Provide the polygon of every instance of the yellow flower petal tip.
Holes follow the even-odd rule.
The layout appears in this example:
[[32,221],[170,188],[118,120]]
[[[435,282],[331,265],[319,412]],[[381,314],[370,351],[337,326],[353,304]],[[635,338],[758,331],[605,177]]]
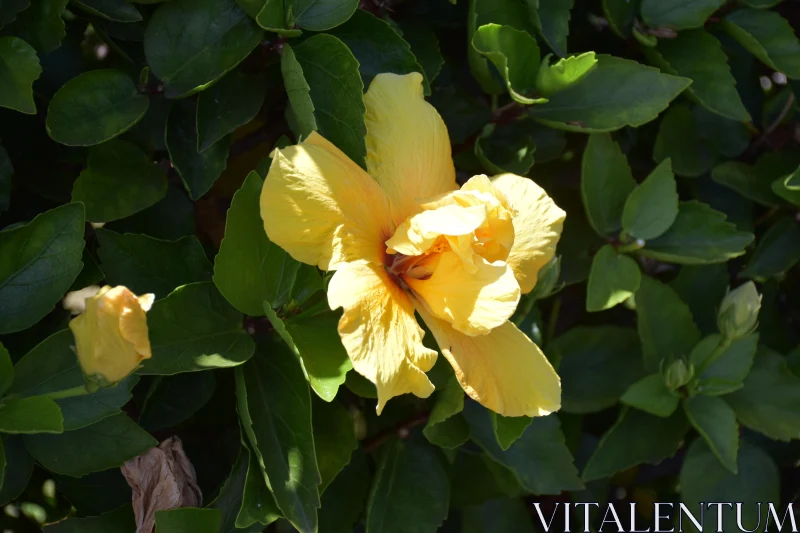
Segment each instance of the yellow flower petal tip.
[[367,135],[366,172],[316,131],[300,144],[276,151],[261,193],[261,215],[267,236],[298,260],[335,272],[327,289],[330,308],[344,310],[337,329],[355,370],[376,384],[379,414],[391,397],[407,393],[426,398],[435,389],[425,373],[432,368],[438,354],[421,343],[424,334],[415,317],[415,310],[424,319],[467,394],[488,408],[507,416],[542,416],[560,409],[560,379],[539,348],[509,321],[522,295],[534,289],[539,271],[554,255],[565,216],[543,189],[529,179],[511,174],[474,177],[457,187],[448,134],[440,115],[423,97],[421,74],[378,74],[365,95]]
[[152,357],[145,312],[151,308],[155,296],[151,294],[137,296],[124,286],[111,287],[106,286],[85,299],[83,312],[70,321],[69,326],[74,335],[78,360],[85,376],[93,382],[111,385],[121,381],[136,369],[143,360]]

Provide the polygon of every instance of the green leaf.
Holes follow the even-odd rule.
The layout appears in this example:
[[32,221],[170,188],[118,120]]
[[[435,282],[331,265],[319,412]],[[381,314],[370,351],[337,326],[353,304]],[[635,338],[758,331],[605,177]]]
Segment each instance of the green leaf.
[[312,31],[323,31],[332,29],[346,22],[357,12],[358,0],[291,0],[291,8],[295,23],[302,28]]
[[140,233],[166,240],[174,240],[184,236],[194,234],[196,230],[195,211],[195,205],[189,198],[182,186],[174,184],[169,184],[164,198],[152,206],[130,217],[110,223],[107,228],[122,233]]
[[765,64],[785,74],[790,78],[800,78],[800,42],[796,36],[789,22],[776,12],[768,10],[741,8],[727,15],[723,20],[723,28],[745,48]]
[[[139,377],[134,375],[127,378],[122,382],[112,387],[104,387],[90,394],[55,400],[61,410],[64,418],[64,431],[70,431],[88,426],[108,417],[118,414],[121,408],[131,400],[133,387],[137,384]],[[81,384],[83,383],[81,373]]]
[[[771,188],[773,192],[784,200],[796,206],[800,206],[800,184],[800,167],[799,167],[787,176],[783,176],[773,181]],[[794,180],[795,185],[791,185]]]
[[642,344],[645,367],[650,372],[658,371],[662,362],[681,357],[688,357],[694,347],[700,339],[700,334],[689,309],[672,288],[653,278],[643,277],[639,289],[635,295],[638,333]]
[[564,436],[557,416],[536,417],[520,437],[505,452],[500,446],[494,433],[490,412],[471,401],[465,408],[464,412],[470,427],[471,438],[494,460],[512,471],[522,486],[527,490],[535,494],[558,494],[565,490],[577,490],[583,488],[571,455],[566,445]]
[[607,134],[591,134],[582,159],[581,188],[582,198],[588,219],[597,234],[603,237],[617,233],[622,226],[621,221],[626,200],[636,185],[626,158],[621,151],[619,145]]
[[[713,362],[696,377],[697,384],[696,388],[697,392],[706,395],[716,395],[727,394],[742,387],[745,378],[751,369],[757,350],[759,334],[752,334],[731,342],[716,358]],[[722,335],[714,334],[705,338],[697,344],[690,354],[690,362],[698,369],[705,366],[708,359],[714,351],[722,343]]]
[[592,52],[587,52],[576,56],[572,56],[561,59],[550,66],[548,56],[542,62],[537,75],[536,88],[539,93],[545,97],[549,97],[578,83],[597,66],[596,54]]
[[53,97],[48,107],[46,127],[49,135],[57,142],[70,146],[90,146],[99,144],[114,138],[127,131],[142,119],[148,109],[149,103],[148,97],[139,93],[132,79],[122,72],[111,69],[88,71],[74,78],[61,87]]
[[81,173],[73,185],[72,201],[84,203],[87,220],[93,222],[107,222],[127,217],[144,210],[164,198],[167,191],[167,179],[160,167],[152,161],[148,155],[133,144],[123,140],[113,140],[89,149],[88,166]]
[[165,95],[169,98],[182,97],[202,90],[234,68],[255,48],[262,38],[263,32],[237,5],[234,0],[172,0],[161,5],[150,18],[144,36],[144,51],[151,70],[165,85]]
[[33,325],[50,312],[70,286],[81,270],[82,266],[81,258],[84,245],[84,219],[83,206],[76,204],[68,204],[40,214],[27,224],[0,232],[0,334],[20,331]]
[[304,533],[317,530],[317,509],[320,505],[318,487],[321,481],[314,449],[311,406],[311,398],[300,366],[292,353],[278,344],[270,344],[269,356],[260,352],[244,366],[236,371],[237,395],[240,416],[247,436],[257,456],[266,480],[283,515],[299,530]]
[[279,307],[289,301],[301,264],[293,259],[282,249],[270,241],[266,235],[261,217],[259,200],[263,181],[255,172],[250,172],[239,190],[234,194],[227,217],[224,237],[214,263],[214,282],[226,299],[240,311],[251,316],[264,316],[263,302],[267,301],[274,307]]
[[771,439],[787,441],[800,438],[800,378],[792,373],[783,357],[773,353],[767,352],[756,357],[752,368],[744,382],[744,387],[724,398],[734,410],[739,421],[745,426],[766,435]]
[[742,276],[753,279],[766,279],[772,277],[779,276],[793,267],[800,259],[800,223],[792,216],[785,216],[778,219],[765,233],[758,242],[756,249],[742,273]]
[[594,256],[588,282],[586,304],[587,311],[594,312],[609,309],[626,300],[638,290],[641,280],[641,272],[636,261],[625,255],[617,253],[611,245],[604,245]]
[[[243,532],[236,525],[236,520],[242,506],[246,481],[248,472],[250,451],[247,446],[241,446],[236,460],[227,478],[220,488],[218,494],[208,506],[221,512],[221,524],[219,530],[214,533],[255,533],[262,530],[260,525]],[[195,374],[200,377],[208,374]],[[261,480],[260,471],[258,475]]]
[[[13,364],[8,351],[0,341],[0,398],[3,397],[6,392],[11,386],[14,380],[14,371]],[[2,486],[1,481],[0,486]]]
[[235,528],[247,528],[257,523],[266,526],[280,518],[281,516],[274,497],[268,487],[258,457],[254,451],[248,445],[246,448],[248,457],[247,472],[242,497],[242,503],[235,521]]
[[95,516],[81,518],[73,517],[51,524],[44,526],[43,533],[106,533],[112,531],[120,533],[129,533],[136,530],[136,522],[132,506],[128,504],[111,511]]
[[718,397],[708,396],[695,396],[684,400],[684,408],[688,419],[705,441],[723,466],[735,474],[738,472],[737,457],[739,446],[739,430],[734,411],[726,402]]
[[[176,287],[189,283],[211,280],[212,266],[206,256],[201,244],[195,236],[186,236],[174,241],[163,240],[139,234],[121,234],[99,227],[96,231],[99,246],[97,252],[106,282],[111,285],[125,285],[136,294],[155,293],[157,299],[167,297]],[[170,265],[167,270],[163,265]]]
[[503,451],[507,451],[512,444],[521,437],[527,428],[532,423],[533,418],[525,416],[517,417],[506,417],[492,411],[492,424],[496,439]]
[[541,58],[539,48],[535,40],[531,35],[524,31],[517,30],[512,27],[495,24],[489,24],[478,27],[472,38],[472,46],[491,63],[499,72],[504,81],[510,95],[512,99],[519,103],[528,105],[542,102],[541,100],[527,96],[533,93],[536,87],[538,69]]
[[677,276],[670,282],[670,286],[676,291],[679,296],[690,308],[695,321],[701,332],[708,333],[717,331],[717,312],[720,302],[727,292],[729,282],[727,264],[715,264],[713,265],[689,266],[682,266]]
[[423,89],[425,94],[430,94],[430,88],[423,69],[414,56],[408,43],[385,21],[364,10],[357,10],[346,23],[338,27],[331,33],[337,37],[348,47],[359,63],[359,68],[365,88],[369,86],[375,76],[381,73],[407,74],[413,72],[420,72],[423,76]]
[[574,0],[537,0],[538,5],[535,12],[532,6],[528,5],[534,23],[539,33],[544,40],[556,54],[563,58],[567,53],[567,38],[569,31],[570,11],[574,5]]
[[10,203],[10,197],[12,185],[12,178],[14,171],[13,167],[6,151],[1,144],[0,147],[0,214],[8,210]]
[[0,28],[14,21],[20,12],[30,7],[30,0],[5,0],[1,6],[0,4]]
[[589,413],[603,410],[614,405],[627,388],[643,374],[638,336],[633,329],[614,326],[580,326],[571,329],[548,345],[548,354],[559,363],[557,368],[562,381],[562,408],[566,413]]
[[27,486],[32,474],[34,467],[34,461],[26,451],[24,445],[22,436],[9,435],[1,436],[0,453],[4,454],[3,459],[5,463],[4,475],[0,487],[0,505],[4,505],[10,501],[16,499]]
[[48,337],[39,343],[17,362],[14,367],[14,380],[9,392],[16,397],[28,397],[48,394],[53,392],[71,389],[84,383],[82,372],[79,367],[76,355],[72,348],[74,340],[71,330],[65,329]]
[[660,236],[666,232],[674,222],[678,214],[678,197],[676,180],[672,171],[671,160],[667,158],[653,170],[649,176],[632,191],[625,203],[622,218],[622,227],[627,234],[637,239],[649,240]]
[[536,148],[535,142],[531,134],[533,127],[538,126],[531,119],[512,122],[497,129],[495,124],[487,124],[482,134],[475,140],[475,154],[486,170],[492,174],[499,174],[509,172],[519,175],[527,175],[533,165]]
[[340,403],[335,401],[325,402],[312,397],[312,424],[314,439],[314,445],[321,481],[318,489],[323,493],[340,472],[350,463],[352,454],[358,447],[358,442],[355,435],[354,421],[347,409]]
[[126,23],[137,22],[142,20],[142,16],[134,6],[125,0],[73,0],[76,5],[88,13],[111,21]]
[[0,106],[18,111],[23,113],[32,115],[36,113],[36,107],[33,97],[32,84],[41,76],[42,70],[35,49],[18,37],[0,37]]
[[630,37],[634,26],[634,22],[639,13],[641,0],[602,0],[603,13],[609,24],[612,31],[622,38]]
[[211,282],[201,282],[181,286],[164,299],[157,301],[147,315],[152,352],[152,358],[144,361],[139,374],[171,375],[175,374],[236,366],[242,364],[252,356],[254,349],[253,338],[243,330],[241,314],[229,305]]
[[676,30],[684,30],[702,27],[708,18],[724,4],[726,0],[641,0],[641,12],[642,18],[647,25],[654,28],[670,28]]
[[226,168],[228,155],[231,143],[230,135],[223,138],[204,151],[198,152],[197,145],[198,141],[197,122],[197,105],[190,101],[183,101],[172,107],[167,123],[165,136],[167,149],[172,163],[179,175],[191,199],[196,200],[205,195]]
[[678,410],[668,418],[657,417],[635,409],[623,409],[615,424],[603,435],[595,451],[587,462],[582,474],[583,481],[587,482],[608,477],[641,463],[656,464],[672,456],[677,452],[689,425],[682,411]]
[[[599,54],[597,67],[578,83],[552,96],[547,103],[530,108],[530,116],[551,127],[570,131],[589,132],[605,132],[617,130],[625,126],[637,127],[654,119],[667,107],[669,103],[691,84],[691,80],[662,73],[656,69],[630,60]],[[620,79],[625,79],[625,84],[620,85]]]
[[164,510],[159,510],[155,512],[155,523],[158,533],[218,533],[222,524],[222,515],[220,509],[207,508],[205,509],[188,507],[190,508],[183,508]]
[[197,127],[197,152],[204,152],[237,128],[249,122],[256,116],[264,101],[266,87],[264,81],[260,76],[238,70],[228,74],[206,91],[202,92],[198,98],[196,123]]
[[436,387],[433,406],[429,417],[423,430],[423,435],[433,444],[445,448],[457,448],[466,442],[469,438],[469,429],[464,418],[460,415],[464,407],[464,392],[453,373],[448,378],[444,385],[440,385]]
[[304,373],[313,390],[319,397],[328,402],[333,400],[341,384],[345,381],[347,372],[352,368],[352,364],[341,342],[337,329],[340,313],[327,310],[319,312],[311,309],[294,317],[283,320],[265,303],[264,308],[267,318],[286,344],[299,359]]
[[711,112],[733,120],[746,122],[752,119],[744,106],[736,87],[736,81],[731,73],[727,57],[720,42],[710,33],[702,29],[679,32],[677,38],[659,40],[656,48],[642,48],[650,61],[671,74],[691,79],[693,83],[686,91],[686,95]]
[[759,158],[753,166],[737,161],[727,161],[714,167],[712,174],[713,180],[718,183],[734,190],[743,196],[759,204],[769,207],[781,204],[781,199],[772,188],[773,181],[785,175],[796,167],[797,161],[792,156],[786,157],[782,154],[768,153]]
[[747,246],[753,241],[754,237],[751,233],[738,230],[734,224],[726,221],[726,216],[703,203],[694,201],[680,203],[678,215],[674,223],[666,233],[656,239],[647,242],[646,247],[639,251],[641,255],[662,261],[688,265],[694,265],[718,263],[743,255]]
[[60,46],[62,39],[66,36],[65,25],[61,15],[69,0],[41,0],[32,4],[29,8],[19,13],[16,22],[5,29],[9,32],[17,36],[31,45],[41,54],[46,54],[55,50]]
[[699,177],[709,172],[720,157],[709,140],[701,139],[701,133],[696,124],[695,116],[686,105],[672,105],[665,115],[660,125],[654,148],[653,157],[656,162],[662,162],[668,159],[672,159],[672,166],[676,174],[686,177]]
[[83,428],[56,435],[41,434],[24,436],[25,444],[28,451],[41,465],[53,472],[78,477],[91,473],[121,466],[126,461],[138,456],[157,444],[156,440],[125,415],[120,413]]
[[667,387],[661,374],[655,373],[645,377],[630,386],[620,399],[622,403],[660,417],[666,418],[672,415],[678,407],[679,397],[671,392]]
[[287,119],[293,132],[297,138],[306,138],[313,131],[318,129],[314,114],[315,110],[310,94],[310,88],[304,77],[303,70],[290,45],[286,44],[282,47],[281,58],[281,71],[286,91],[289,101],[289,106],[286,111]]
[[64,429],[61,411],[57,404],[50,398],[33,396],[35,397],[12,399],[6,399],[4,403],[0,405],[0,432],[29,434],[40,433],[62,433]]
[[[721,465],[706,443],[701,439],[696,439],[690,447],[682,466],[679,481],[681,501],[699,518],[697,511],[700,505],[705,507],[705,502],[738,502],[735,506],[722,504],[718,508],[722,516],[722,521],[718,522],[716,512],[706,512],[702,525],[704,531],[714,531],[726,526],[722,524],[740,523],[743,530],[759,531],[762,517],[757,502],[778,502],[780,498],[780,481],[778,467],[767,453],[747,441],[743,441],[738,456],[738,475],[733,474]],[[686,520],[687,531],[698,531],[691,524],[691,520]],[[741,503],[740,519],[733,507],[738,508]]]
[[[57,490],[82,514],[91,514],[96,515],[117,509],[123,506],[130,506],[132,499],[132,490],[118,467],[83,476],[79,478],[58,474],[54,475],[57,485]],[[134,532],[135,528],[129,532]]]
[[176,426],[188,419],[210,400],[216,389],[216,379],[213,372],[193,372],[158,378],[154,381],[149,390],[139,418],[140,425],[149,431],[155,431]]
[[441,52],[438,39],[432,27],[426,25],[420,22],[410,21],[402,21],[400,25],[402,32],[402,37],[409,45],[413,54],[422,68],[426,79],[431,85],[440,72],[445,62]]
[[322,507],[319,513],[319,531],[329,533],[352,533],[357,522],[361,517],[369,491],[371,482],[371,476],[366,456],[363,452],[357,450],[353,455],[351,462],[334,480],[322,496]]
[[366,533],[397,533],[409,531],[409,526],[413,523],[413,530],[421,533],[436,532],[447,517],[450,497],[450,490],[448,476],[439,459],[430,447],[401,440],[394,440],[383,452],[375,476],[366,509]]
[[309,86],[316,122],[319,128],[319,133],[334,144],[359,165],[365,166],[366,147],[364,139],[366,132],[364,117],[366,110],[363,100],[364,85],[359,70],[359,63],[346,45],[336,37],[326,34],[318,34],[294,47],[294,51]]

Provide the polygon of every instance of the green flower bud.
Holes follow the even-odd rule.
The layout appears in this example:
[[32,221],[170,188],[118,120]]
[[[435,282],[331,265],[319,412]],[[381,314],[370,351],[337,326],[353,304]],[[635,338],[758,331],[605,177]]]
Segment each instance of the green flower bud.
[[694,366],[690,363],[688,363],[682,359],[677,359],[669,365],[664,373],[664,379],[667,386],[670,390],[675,390],[685,385],[691,381],[694,376]]
[[718,316],[718,327],[721,334],[729,340],[735,340],[746,336],[755,330],[761,305],[761,296],[757,291],[754,283],[750,281],[729,292],[722,301]]

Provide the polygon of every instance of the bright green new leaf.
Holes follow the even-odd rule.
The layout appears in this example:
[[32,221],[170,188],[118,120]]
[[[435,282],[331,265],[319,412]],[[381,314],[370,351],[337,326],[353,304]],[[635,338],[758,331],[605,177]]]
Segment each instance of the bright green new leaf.
[[630,386],[620,399],[622,403],[653,415],[665,418],[669,417],[674,413],[678,406],[680,397],[669,390],[660,372],[645,377]]
[[83,238],[85,221],[83,206],[79,204],[68,204],[40,214],[27,224],[0,232],[0,333],[9,333],[22,330],[31,326],[49,313],[69,288],[83,266],[81,258],[85,243]]
[[706,442],[714,454],[727,469],[736,474],[738,470],[737,458],[739,445],[739,429],[734,411],[725,401],[718,397],[708,396],[695,396],[684,400],[683,404],[687,418]]
[[200,94],[197,103],[196,127],[197,131],[197,152],[204,152],[237,128],[251,121],[256,115],[264,102],[266,85],[264,79],[260,76],[237,70],[226,75],[217,83]]
[[488,24],[479,27],[472,38],[472,46],[491,63],[499,72],[504,81],[511,97],[517,102],[528,105],[545,101],[534,96],[540,60],[540,52],[535,40],[531,35],[524,31],[517,30],[511,27],[494,24]]
[[237,66],[261,41],[264,32],[237,5],[234,0],[172,0],[161,5],[153,14],[148,23],[144,36],[144,50],[147,61],[153,72],[165,85],[165,95],[170,98],[182,97],[204,89],[210,84]]
[[672,169],[671,161],[668,157],[654,169],[648,177],[632,191],[625,203],[622,218],[622,225],[624,232],[636,239],[649,240],[660,236],[666,232],[674,222],[678,214],[678,208],[679,200],[677,190],[677,184]]
[[547,98],[580,82],[597,66],[597,60],[594,52],[586,52],[579,55],[563,58],[553,64],[549,64],[549,55],[545,57],[539,69],[536,84],[536,89],[538,93]]
[[742,8],[735,11],[726,16],[723,21],[723,27],[731,35],[745,48],[765,64],[781,72],[794,79],[800,78],[800,42],[794,32],[790,23],[776,12],[763,9]]
[[147,319],[153,358],[144,361],[138,373],[146,375],[168,375],[236,366],[248,360],[253,355],[254,345],[252,337],[245,332],[242,326],[242,315],[227,302],[211,282],[201,282],[181,286],[165,298],[156,302],[147,314]]
[[29,398],[6,399],[0,407],[0,433],[32,434],[41,433],[62,433],[64,429],[62,413],[55,401],[49,398],[40,396],[27,397]]
[[629,195],[635,189],[636,185],[626,158],[609,134],[595,134],[590,136],[583,156],[581,178],[581,190],[583,202],[590,223],[600,237],[612,236],[621,229],[624,206]]
[[73,185],[71,201],[84,203],[87,221],[99,223],[121,219],[142,211],[163,199],[167,191],[167,179],[161,168],[144,152],[132,143],[120,140],[114,140],[89,148],[87,165]]
[[638,290],[641,280],[641,271],[635,260],[623,254],[618,254],[611,245],[605,245],[595,254],[592,264],[587,287],[586,310],[590,312],[595,312],[609,309],[626,300]]
[[0,37],[0,106],[31,115],[36,113],[36,107],[33,97],[32,84],[41,76],[42,70],[35,49],[18,37]]
[[670,28],[676,30],[684,30],[702,27],[710,16],[726,2],[723,0],[641,0],[641,13],[643,21],[650,27],[659,28]]
[[800,223],[794,217],[785,216],[778,219],[761,237],[753,254],[742,273],[743,276],[752,279],[765,279],[781,275],[793,267],[800,259]]

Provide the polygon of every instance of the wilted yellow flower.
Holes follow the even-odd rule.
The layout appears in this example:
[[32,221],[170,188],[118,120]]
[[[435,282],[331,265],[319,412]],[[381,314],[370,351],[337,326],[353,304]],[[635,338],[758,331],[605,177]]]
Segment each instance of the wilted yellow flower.
[[425,373],[433,367],[438,353],[422,345],[424,332],[415,319],[415,309],[427,324],[465,391],[483,405],[506,416],[545,415],[560,408],[560,380],[541,350],[509,321],[522,294],[533,290],[539,270],[553,257],[565,215],[538,185],[530,180],[510,174],[472,177],[460,190],[456,183],[447,130],[436,110],[423,99],[421,74],[383,74],[376,76],[365,95],[367,135],[367,173],[331,143],[315,132],[300,144],[276,151],[261,194],[261,214],[268,237],[298,260],[335,273],[327,289],[330,308],[345,308],[338,330],[355,369],[377,385],[379,414],[388,399],[409,392],[425,398],[435,389]]
[[111,287],[106,285],[94,295],[85,299],[85,310],[70,322],[69,326],[75,337],[77,355],[84,374],[90,383],[96,385],[109,385],[119,382],[136,369],[143,360],[151,357],[151,352],[145,313],[153,306],[154,294],[148,294],[138,297],[124,286]]

